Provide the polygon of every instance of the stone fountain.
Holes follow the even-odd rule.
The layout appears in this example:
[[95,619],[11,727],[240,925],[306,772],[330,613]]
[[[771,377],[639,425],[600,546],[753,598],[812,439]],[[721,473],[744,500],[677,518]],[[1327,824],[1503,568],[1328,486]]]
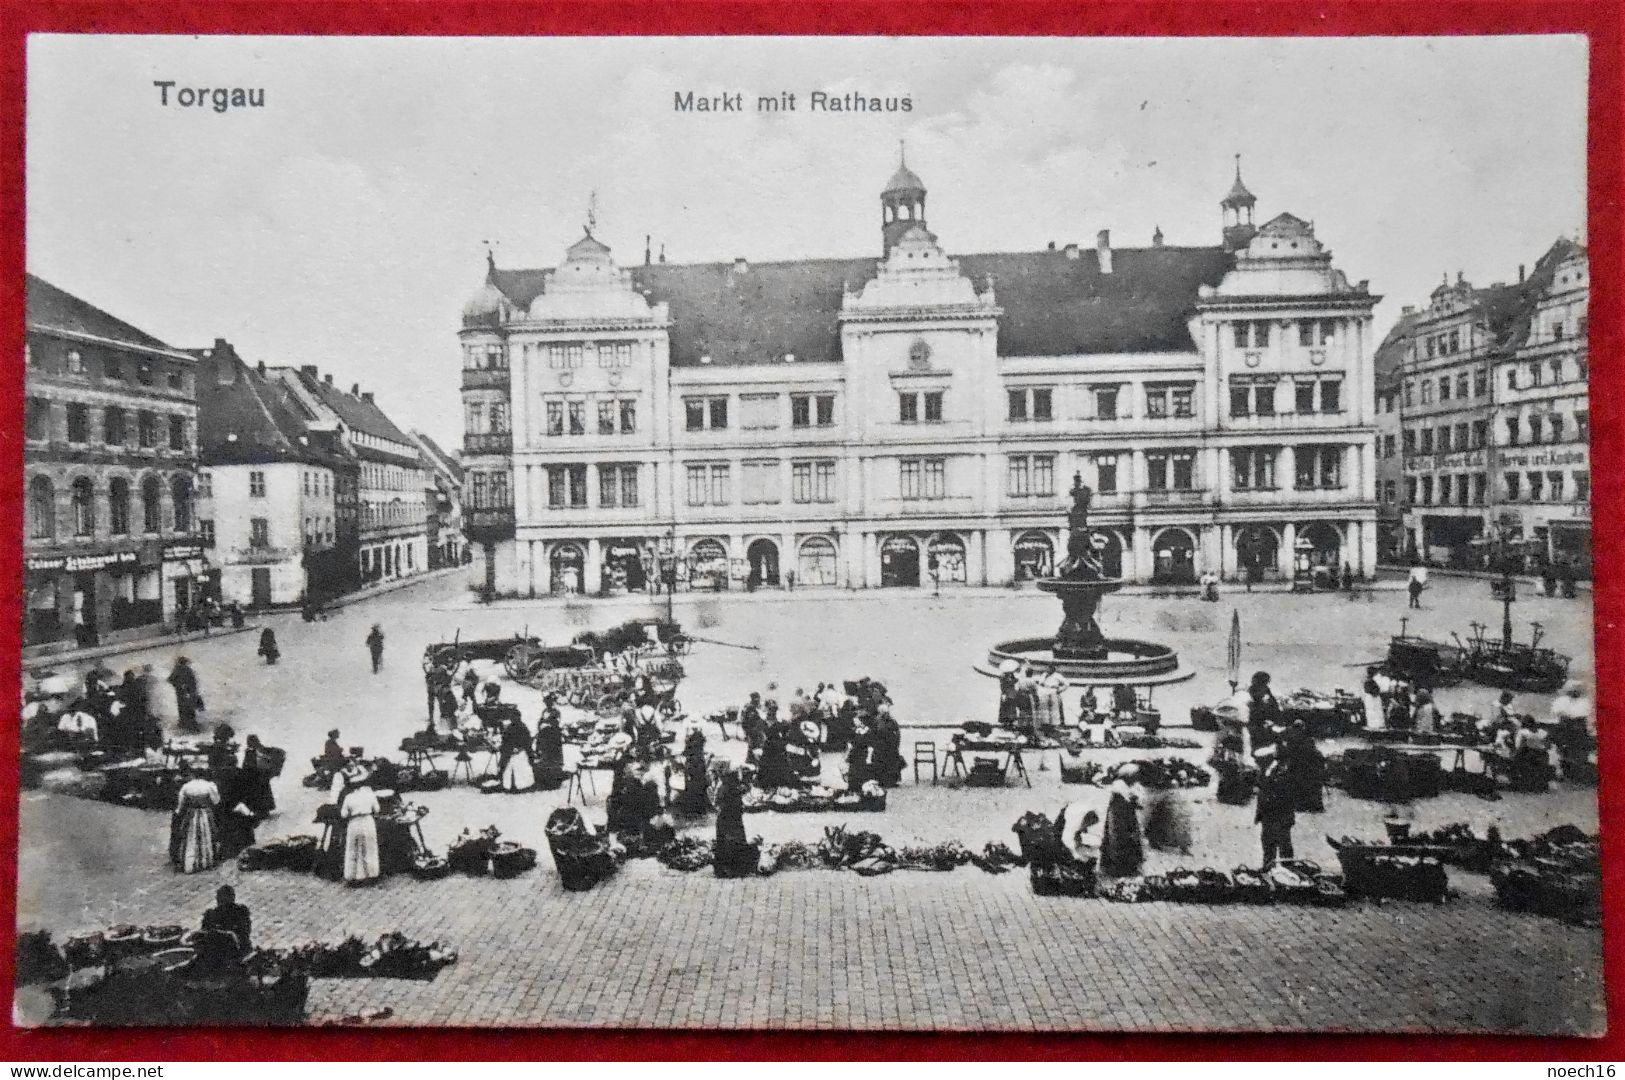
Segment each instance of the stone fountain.
[[1056,576],[1038,580],[1037,587],[1060,598],[1063,610],[1062,624],[1052,638],[1033,638],[1002,642],[990,650],[985,674],[996,674],[1001,666],[1012,660],[1043,672],[1054,670],[1075,684],[1117,684],[1154,685],[1187,679],[1194,673],[1182,665],[1174,649],[1162,643],[1104,636],[1096,617],[1102,597],[1123,587],[1122,579],[1105,576],[1101,558],[1107,539],[1091,530],[1088,520],[1093,491],[1075,474],[1072,487],[1065,560],[1058,566]]

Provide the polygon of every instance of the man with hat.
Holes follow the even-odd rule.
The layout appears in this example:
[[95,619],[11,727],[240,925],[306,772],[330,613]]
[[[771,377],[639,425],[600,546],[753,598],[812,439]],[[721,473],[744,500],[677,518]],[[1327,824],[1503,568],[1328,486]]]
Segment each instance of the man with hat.
[[537,787],[546,790],[554,790],[563,782],[567,775],[564,765],[563,744],[560,722],[560,711],[557,707],[558,693],[549,691],[544,697],[544,709],[538,719],[534,739],[534,773]]
[[197,720],[197,713],[203,706],[197,676],[186,656],[179,656],[168,679],[175,692],[180,729],[184,731],[195,732],[202,730]]
[[739,722],[749,748],[754,749],[761,747],[763,733],[763,719],[761,711],[761,694],[753,691],[749,696],[749,700],[741,711]]
[[1266,867],[1279,859],[1294,858],[1292,835],[1297,797],[1286,763],[1275,743],[1255,750],[1254,757],[1260,770],[1257,793],[1255,821],[1260,827],[1263,863]]

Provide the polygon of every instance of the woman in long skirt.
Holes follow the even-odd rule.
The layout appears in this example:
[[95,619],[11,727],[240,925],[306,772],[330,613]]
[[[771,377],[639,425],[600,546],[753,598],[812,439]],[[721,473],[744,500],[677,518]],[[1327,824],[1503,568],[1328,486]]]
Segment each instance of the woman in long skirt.
[[1130,786],[1137,775],[1137,770],[1126,768],[1119,772],[1119,779],[1113,783],[1104,823],[1099,863],[1100,873],[1110,877],[1138,876],[1144,863],[1144,844],[1138,815],[1139,801]]
[[180,788],[171,827],[170,857],[175,870],[184,873],[194,873],[212,869],[218,863],[218,845],[215,816],[220,800],[219,790],[214,783],[204,777],[192,777],[189,770],[183,770],[183,775],[188,777]]
[[559,711],[556,706],[556,695],[550,693],[544,700],[544,711],[539,719],[533,743],[534,753],[533,759],[536,785],[544,790],[555,790],[567,777],[564,762],[564,753]]
[[1153,792],[1148,795],[1146,821],[1144,831],[1146,843],[1155,850],[1190,855],[1192,848],[1192,816],[1187,793],[1177,787]]
[[530,758],[531,734],[516,713],[511,716],[503,731],[501,746],[501,759],[500,777],[503,790],[512,793],[527,791],[535,786],[535,777]]
[[1386,726],[1385,708],[1382,701],[1382,688],[1377,678],[1378,670],[1374,667],[1368,667],[1362,689],[1362,697],[1367,730],[1380,730]]
[[380,874],[379,852],[375,816],[379,811],[379,802],[373,790],[364,780],[346,794],[340,807],[340,815],[344,822],[344,855],[343,878],[348,884],[360,884],[376,879]]

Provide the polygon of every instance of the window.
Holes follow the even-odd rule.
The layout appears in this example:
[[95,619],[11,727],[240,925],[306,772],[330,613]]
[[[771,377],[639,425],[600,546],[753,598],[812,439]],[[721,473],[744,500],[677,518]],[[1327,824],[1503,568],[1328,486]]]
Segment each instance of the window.
[[82,477],[73,481],[70,490],[71,509],[74,532],[76,537],[89,537],[94,534],[95,522],[94,488],[90,479]]
[[637,405],[635,400],[625,399],[618,402],[619,410],[620,434],[632,434],[636,432]]
[[90,423],[88,406],[78,403],[69,403],[66,410],[67,416],[67,437],[69,442],[75,444],[86,444],[89,440],[89,431]]
[[559,436],[563,434],[564,426],[564,405],[562,401],[556,400],[549,400],[545,402],[546,425],[546,432],[548,436]]
[[1536,387],[1542,386],[1544,382],[1542,365],[1537,361],[1531,361],[1528,365],[1531,386]]
[[1470,445],[1472,449],[1482,449],[1487,444],[1488,436],[1489,420],[1474,420],[1471,426],[1471,441]]
[[48,399],[37,397],[28,397],[25,401],[25,434],[27,439],[35,441],[48,441],[51,433],[51,406]]
[[1572,474],[1574,486],[1574,497],[1576,501],[1587,502],[1590,498],[1590,479],[1588,471],[1577,471]]
[[1053,418],[1052,406],[1053,396],[1052,388],[1017,388],[1007,390],[1008,418],[1010,422],[1048,421]]
[[266,548],[270,546],[269,523],[268,518],[251,518],[249,543],[251,548]]
[[1055,492],[1055,455],[1043,454],[1028,455],[1011,455],[1007,461],[1007,493],[1016,497],[1037,496],[1053,496]]
[[1404,455],[1409,456],[1416,453],[1416,433],[1414,429],[1406,429],[1402,432],[1403,450]]
[[791,395],[791,423],[793,428],[805,428],[811,426],[812,406],[812,398],[808,395]]
[[1151,419],[1180,418],[1190,418],[1193,414],[1193,404],[1194,388],[1193,384],[1146,384],[1146,416]]
[[1564,424],[1563,417],[1558,414],[1554,414],[1549,417],[1549,422],[1551,427],[1550,440],[1553,444],[1563,441],[1563,428]]
[[940,391],[928,391],[923,394],[923,412],[925,421],[934,423],[943,421],[943,401],[944,393]]
[[616,410],[614,401],[606,400],[601,400],[597,403],[598,425],[598,434],[603,435],[612,435],[616,433]]
[[85,365],[81,352],[69,349],[66,354],[66,369],[68,374],[75,375],[85,375]]
[[184,451],[186,447],[186,430],[184,417],[176,415],[168,417],[168,439],[169,449],[173,451]]
[[1238,321],[1233,324],[1234,330],[1234,340],[1236,348],[1267,348],[1270,343],[1270,333],[1271,323],[1267,321],[1246,322],[1248,321]]
[[50,479],[44,476],[36,476],[28,484],[28,535],[30,539],[53,539],[56,532],[54,487]]
[[792,501],[796,503],[834,502],[834,475],[835,463],[831,461],[792,462]]
[[1267,491],[1276,489],[1275,475],[1277,454],[1276,448],[1243,448],[1231,450],[1232,488],[1238,491]]
[[171,482],[171,492],[174,510],[174,528],[180,532],[190,532],[193,528],[193,492],[190,479],[183,475],[174,476]]
[[1466,372],[1461,372],[1456,376],[1455,397],[1459,399],[1467,399],[1470,395],[1470,375]]
[[1194,486],[1194,453],[1187,451],[1152,452],[1146,455],[1148,490],[1154,491],[1175,490],[1192,490]]
[[154,381],[153,368],[152,362],[148,360],[139,360],[136,365],[136,379],[143,386],[152,386]]
[[1575,413],[1576,435],[1576,439],[1580,441],[1589,441],[1589,410],[1580,410]]
[[150,476],[143,480],[141,490],[143,509],[143,533],[155,534],[161,531],[161,485],[156,477]]
[[1431,404],[1433,400],[1433,382],[1430,380],[1423,380],[1420,385],[1420,403],[1424,405]]
[[1505,473],[1503,478],[1506,499],[1514,501],[1520,499],[1520,474],[1510,471]]
[[1423,505],[1431,505],[1433,501],[1433,478],[1429,476],[1425,476],[1421,478],[1421,485],[1420,500]]
[[1096,386],[1091,389],[1095,408],[1095,418],[1102,420],[1114,420],[1118,418],[1118,409],[1119,387],[1115,385],[1109,386]]
[[1441,504],[1447,505],[1451,502],[1452,492],[1452,477],[1448,474],[1443,474],[1438,477],[1438,483],[1439,499]]
[[1487,474],[1479,473],[1473,476],[1473,491],[1472,502],[1476,505],[1482,505],[1486,502],[1487,488]]
[[548,477],[549,507],[554,509],[571,508],[584,508],[587,504],[587,466],[582,465],[551,466],[547,468]]
[[1176,451],[1171,455],[1172,474],[1171,487],[1176,490],[1190,490],[1194,488],[1194,465],[1195,457],[1193,453]]
[[1295,393],[1295,411],[1300,414],[1307,414],[1315,412],[1315,396],[1316,382],[1312,380],[1297,380],[1294,385]]
[[1430,454],[1434,452],[1434,429],[1430,427],[1419,429],[1418,451],[1423,454]]
[[779,461],[747,461],[742,464],[741,501],[748,505],[772,504],[781,501]]
[[1473,396],[1478,397],[1485,396],[1488,392],[1488,385],[1489,381],[1488,370],[1484,368],[1477,368],[1473,373]]
[[213,547],[216,541],[215,532],[215,522],[211,519],[200,519],[198,523],[201,542],[206,546]]
[[1114,454],[1098,454],[1094,456],[1096,480],[1096,491],[1100,494],[1115,494],[1118,490],[1118,472],[1119,466],[1118,455]]
[[137,426],[138,446],[143,449],[150,449],[155,447],[157,442],[157,415],[151,412],[142,410],[137,415]]
[[302,480],[303,494],[307,496],[311,496],[311,473],[308,471],[302,471]]
[[1341,411],[1341,379],[1324,378],[1318,381],[1320,398],[1319,411],[1323,413],[1336,413]]
[[752,430],[770,430],[778,428],[780,423],[779,408],[779,394],[753,394],[740,396],[740,428]]
[[1438,428],[1438,437],[1437,448],[1439,453],[1446,454],[1450,452],[1452,448],[1452,430],[1450,426],[1446,425]]
[[1565,474],[1560,471],[1547,471],[1546,480],[1550,501],[1559,502],[1564,499],[1564,488]]
[[1343,446],[1300,446],[1295,449],[1295,486],[1300,489],[1331,489],[1343,487],[1342,470]]
[[1438,382],[1439,392],[1438,390],[1439,401],[1443,402],[1451,399],[1452,387],[1452,383],[1449,376],[1444,376],[1439,378]]
[[1261,416],[1273,416],[1275,412],[1275,379],[1256,379],[1244,377],[1232,377],[1230,383],[1231,417]]
[[585,402],[581,400],[572,400],[567,402],[568,429],[570,435],[582,435],[586,433]]
[[1537,471],[1527,472],[1527,484],[1528,496],[1531,501],[1540,501],[1543,496],[1544,477],[1542,473]]
[[266,487],[265,472],[253,469],[249,473],[249,497],[266,497]]
[[1454,426],[1453,443],[1456,450],[1461,451],[1470,449],[1470,429],[1466,423],[1461,423]]
[[1528,419],[1528,425],[1529,441],[1532,445],[1541,443],[1543,430],[1542,423],[1542,418],[1537,415],[1531,415]]
[[125,478],[118,477],[111,480],[109,487],[109,529],[111,534],[117,536],[129,535],[130,529],[131,496],[129,483]]
[[1519,419],[1515,416],[1508,416],[1505,421],[1506,432],[1507,432],[1505,445],[1511,446],[1515,446],[1519,444],[1520,434],[1520,428]]
[[716,505],[727,505],[730,501],[728,488],[729,465],[723,463],[691,465],[687,466],[688,505],[693,506]]
[[815,419],[818,427],[828,427],[833,426],[835,401],[834,395],[818,395],[815,399]]
[[616,507],[629,508],[639,506],[638,466],[634,464],[599,465],[600,505],[604,507]]
[[103,374],[105,379],[113,381],[123,381],[124,375],[121,358],[115,355],[107,355],[103,361]]
[[722,430],[727,428],[728,397],[714,397],[710,398],[684,398],[686,426],[687,431]]
[[899,423],[913,423],[918,421],[918,395],[914,393],[900,393],[898,398],[899,410]]
[[902,459],[899,463],[900,475],[900,496],[904,499],[937,499],[945,497],[945,459],[941,458]]
[[1167,480],[1168,454],[1158,452],[1146,454],[1147,480],[1147,489],[1153,491],[1161,491],[1166,490],[1168,485]]
[[1405,480],[1406,488],[1406,494],[1405,499],[1408,505],[1417,503],[1418,487],[1417,478],[1408,476]]
[[166,383],[169,389],[173,391],[184,391],[184,377],[179,368],[170,368],[167,373],[166,378]]

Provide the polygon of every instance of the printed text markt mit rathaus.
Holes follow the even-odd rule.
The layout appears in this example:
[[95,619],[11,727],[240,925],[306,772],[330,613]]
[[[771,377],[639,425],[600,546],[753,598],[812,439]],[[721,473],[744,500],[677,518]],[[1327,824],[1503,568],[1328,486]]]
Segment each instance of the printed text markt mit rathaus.
[[[837,95],[821,91],[809,91],[804,97],[793,91],[782,91],[769,95],[759,95],[754,98],[754,112],[814,112],[847,113],[913,112],[913,102],[911,96],[875,96],[852,92]],[[674,91],[674,111],[702,113],[739,113],[747,111],[747,99],[743,91],[700,96],[691,90]]]

